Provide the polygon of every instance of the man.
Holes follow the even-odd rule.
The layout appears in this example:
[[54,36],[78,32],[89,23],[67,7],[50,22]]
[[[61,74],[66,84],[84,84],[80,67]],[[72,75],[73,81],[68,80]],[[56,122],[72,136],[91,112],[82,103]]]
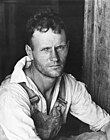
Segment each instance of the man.
[[2,82],[0,90],[0,122],[1,130],[5,135],[8,140],[41,140],[49,139],[51,140],[56,137],[62,125],[62,124],[66,122],[66,118],[69,112],[74,116],[86,123],[89,124],[91,129],[96,131],[100,130],[106,132],[109,139],[109,126],[110,116],[102,109],[93,102],[90,95],[87,91],[84,84],[78,81],[70,74],[64,73],[63,71],[67,56],[69,47],[69,43],[66,36],[66,30],[63,22],[60,17],[51,10],[49,9],[39,11],[27,22],[27,37],[28,41],[26,44],[25,48],[27,55],[17,62],[11,75],[9,76]]

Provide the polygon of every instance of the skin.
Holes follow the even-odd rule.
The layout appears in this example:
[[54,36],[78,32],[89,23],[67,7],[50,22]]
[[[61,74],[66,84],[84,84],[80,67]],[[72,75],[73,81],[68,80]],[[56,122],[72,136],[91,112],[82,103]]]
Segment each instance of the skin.
[[40,32],[37,30],[35,30],[31,39],[31,42],[33,46],[33,51],[30,46],[26,45],[26,50],[27,54],[30,58],[32,61],[32,65],[26,70],[26,74],[32,79],[39,89],[42,94],[45,95],[46,95],[47,92],[49,94],[45,97],[48,98],[49,100],[51,91],[58,77],[62,74],[66,60],[66,59],[68,52],[68,46],[69,46],[66,42],[66,36],[64,30],[62,30],[61,34],[54,33],[51,28],[46,32]]

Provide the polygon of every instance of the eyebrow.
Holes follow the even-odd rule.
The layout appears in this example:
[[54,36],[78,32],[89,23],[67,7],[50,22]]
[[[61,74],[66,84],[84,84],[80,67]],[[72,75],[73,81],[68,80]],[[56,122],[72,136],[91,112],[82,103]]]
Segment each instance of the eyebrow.
[[51,47],[52,46],[48,47],[50,46],[47,46],[43,47],[40,49],[41,51],[45,49],[50,49]]
[[[41,46],[43,48],[47,48],[48,47],[49,48],[50,47],[51,49],[52,45],[50,44],[46,44]],[[63,42],[57,45],[54,46],[58,47],[57,46],[67,45],[67,43],[65,42]]]

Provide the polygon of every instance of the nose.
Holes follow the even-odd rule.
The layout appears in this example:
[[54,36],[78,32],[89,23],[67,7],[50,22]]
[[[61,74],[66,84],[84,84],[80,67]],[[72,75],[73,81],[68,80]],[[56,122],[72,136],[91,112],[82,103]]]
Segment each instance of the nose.
[[55,62],[59,61],[57,60],[59,59],[57,50],[53,49],[51,53],[51,60]]

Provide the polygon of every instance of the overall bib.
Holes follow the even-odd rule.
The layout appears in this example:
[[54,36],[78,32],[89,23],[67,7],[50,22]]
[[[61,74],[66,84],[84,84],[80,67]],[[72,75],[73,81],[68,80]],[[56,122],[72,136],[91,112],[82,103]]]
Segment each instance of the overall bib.
[[49,114],[45,113],[43,113],[37,109],[37,105],[39,101],[39,96],[34,93],[34,91],[28,88],[25,83],[19,83],[27,92],[29,96],[31,104],[31,116],[34,122],[36,128],[36,132],[37,132],[39,137],[43,140],[51,140],[55,138],[55,137],[58,133],[63,123],[64,124],[66,121],[66,117],[65,112],[67,104],[67,102],[65,100],[65,92],[64,88],[65,88],[64,86],[60,87],[62,90],[63,91],[59,90],[59,94],[57,99],[55,103],[53,108]]

